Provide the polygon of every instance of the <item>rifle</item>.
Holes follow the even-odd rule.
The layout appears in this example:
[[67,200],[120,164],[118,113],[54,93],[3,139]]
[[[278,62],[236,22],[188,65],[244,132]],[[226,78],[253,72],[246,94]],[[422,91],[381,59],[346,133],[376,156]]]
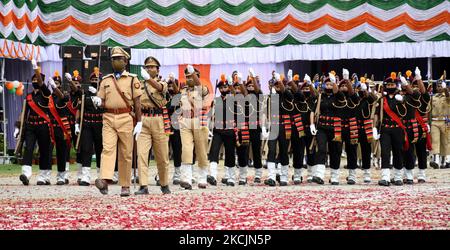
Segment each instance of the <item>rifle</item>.
[[[318,100],[316,108],[314,115],[314,123],[317,128],[318,126],[318,122],[320,114],[320,110],[321,100],[322,95],[320,92],[319,95]],[[312,140],[311,144],[309,148],[310,151],[312,151],[315,147],[317,143],[317,140],[315,135]]]
[[19,136],[18,135],[19,140],[16,145],[15,151],[15,155],[17,156],[21,156],[25,133],[23,131],[25,120],[26,103],[26,99],[24,99],[23,103],[22,112],[20,117],[20,121]]
[[77,138],[76,145],[76,149],[78,153],[80,152],[80,148],[79,145],[82,131],[83,123],[84,113],[85,99],[85,95],[83,94],[81,98],[81,106],[80,123],[80,132]]

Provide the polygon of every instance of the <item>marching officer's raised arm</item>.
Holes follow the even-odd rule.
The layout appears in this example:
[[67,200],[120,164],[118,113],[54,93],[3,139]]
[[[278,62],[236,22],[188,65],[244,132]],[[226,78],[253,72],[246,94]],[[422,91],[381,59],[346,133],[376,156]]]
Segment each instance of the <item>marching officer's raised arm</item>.
[[136,121],[139,122],[141,121],[141,105],[140,98],[142,94],[142,91],[139,79],[136,77],[134,78],[133,79],[133,99],[135,115]]

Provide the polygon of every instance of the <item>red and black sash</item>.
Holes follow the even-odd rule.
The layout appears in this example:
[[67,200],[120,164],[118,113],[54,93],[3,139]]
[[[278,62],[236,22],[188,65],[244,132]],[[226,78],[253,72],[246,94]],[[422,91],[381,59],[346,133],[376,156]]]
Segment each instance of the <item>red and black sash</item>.
[[384,110],[387,114],[399,127],[403,129],[404,134],[405,138],[403,146],[403,150],[405,151],[409,149],[409,144],[408,135],[406,129],[406,128],[399,118],[390,108],[388,104],[387,98],[385,98],[384,101],[383,105]]
[[[53,98],[51,95],[49,98],[49,102],[48,106],[51,113],[54,118],[57,122],[62,131],[63,131],[64,137],[68,146],[70,147],[71,142],[70,125],[68,122],[63,122],[62,118],[59,115],[56,109]],[[67,119],[65,116],[65,121],[67,121]]]
[[248,145],[250,140],[250,137],[248,123],[246,122],[242,122],[240,127],[239,129],[236,123],[234,131],[235,133],[236,142],[238,146],[243,145]]
[[74,108],[72,102],[70,98],[67,104],[67,106],[71,114],[72,114],[75,118],[77,110]]
[[432,150],[431,135],[429,130],[428,132],[428,126],[426,126],[426,121],[424,120],[429,118],[423,118],[418,111],[417,109],[415,112],[415,115],[418,122],[422,128],[422,130],[426,137],[426,146],[428,150]]
[[55,144],[55,139],[53,126],[49,117],[42,109],[38,107],[32,98],[32,95],[30,94],[28,95],[27,95],[26,99],[29,106],[36,114],[42,118],[48,123],[50,136],[52,143]]
[[333,117],[333,119],[334,135],[335,135],[333,141],[342,142],[342,121],[340,117]]

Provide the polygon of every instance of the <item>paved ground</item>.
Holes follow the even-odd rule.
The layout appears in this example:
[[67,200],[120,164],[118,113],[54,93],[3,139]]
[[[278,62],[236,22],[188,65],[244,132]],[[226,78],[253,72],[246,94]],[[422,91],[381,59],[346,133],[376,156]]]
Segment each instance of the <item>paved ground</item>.
[[[263,185],[253,185],[251,178],[248,186],[227,187],[220,184],[216,187],[209,187],[205,191],[195,188],[191,191],[186,191],[177,186],[171,186],[172,194],[163,196],[153,180],[150,189],[151,195],[143,196],[119,197],[120,187],[112,185],[108,196],[102,196],[94,186],[80,187],[75,184],[75,172],[71,174],[71,184],[67,186],[35,186],[36,180],[34,175],[29,186],[23,186],[16,175],[0,175],[0,229],[450,229],[450,169],[428,169],[428,183],[396,187],[381,187],[375,184],[379,177],[379,170],[373,170],[373,182],[369,184],[359,184],[351,186],[344,184],[347,170],[342,169],[340,186],[308,184],[304,183],[298,186],[291,185],[287,187],[267,187]],[[362,182],[362,171],[358,171],[358,179]],[[155,174],[155,168],[151,166],[151,172]],[[248,173],[253,176],[253,168]],[[52,182],[56,182],[54,172]]]

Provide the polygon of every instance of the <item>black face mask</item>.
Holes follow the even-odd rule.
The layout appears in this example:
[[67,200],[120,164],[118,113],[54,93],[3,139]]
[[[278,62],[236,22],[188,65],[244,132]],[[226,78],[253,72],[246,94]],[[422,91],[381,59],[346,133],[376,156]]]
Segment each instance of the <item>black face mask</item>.
[[97,88],[97,82],[90,82],[90,84],[92,87]]
[[32,85],[34,89],[40,89],[39,84],[36,82],[32,82]]
[[396,92],[396,88],[386,88],[386,92],[389,94],[394,94]]
[[333,92],[333,89],[325,89],[325,93],[330,94]]
[[225,96],[229,94],[230,93],[229,89],[228,91],[221,91],[221,96]]
[[311,93],[309,91],[305,91],[304,93],[303,91],[304,96],[307,98],[311,96]]
[[358,92],[359,96],[363,97],[362,96],[364,95],[364,91],[360,91]]

